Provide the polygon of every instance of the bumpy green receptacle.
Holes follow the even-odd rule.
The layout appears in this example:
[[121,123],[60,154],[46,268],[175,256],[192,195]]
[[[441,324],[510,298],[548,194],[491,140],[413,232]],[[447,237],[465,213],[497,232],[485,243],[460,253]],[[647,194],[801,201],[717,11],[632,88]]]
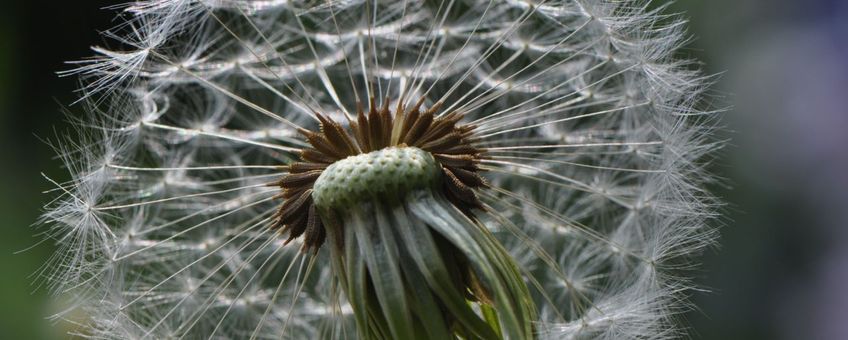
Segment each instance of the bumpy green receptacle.
[[343,207],[360,202],[364,199],[370,199],[388,194],[401,194],[413,189],[429,187],[436,182],[440,173],[438,164],[430,153],[414,147],[388,147],[380,150],[348,157],[330,165],[315,182],[312,197],[317,207],[334,209]]

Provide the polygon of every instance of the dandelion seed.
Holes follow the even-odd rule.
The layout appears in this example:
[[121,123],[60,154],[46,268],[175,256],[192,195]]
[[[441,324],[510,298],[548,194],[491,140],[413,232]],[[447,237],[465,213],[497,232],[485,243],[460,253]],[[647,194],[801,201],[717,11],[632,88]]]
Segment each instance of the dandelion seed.
[[702,188],[708,179],[701,160],[720,145],[712,140],[713,119],[700,100],[709,80],[671,56],[684,41],[680,22],[639,1],[303,1],[138,1],[124,8],[125,23],[108,32],[130,50],[95,49],[99,55],[73,71],[88,81],[82,92],[90,114],[79,120],[81,138],[57,148],[72,174],[72,181],[57,184],[42,220],[46,236],[60,247],[41,272],[55,290],[78,297],[76,306],[88,316],[80,335],[93,338],[330,338],[397,339],[672,338],[683,334],[673,318],[687,307],[684,296],[693,287],[686,275],[699,251],[711,242],[714,233],[707,226],[717,202]]

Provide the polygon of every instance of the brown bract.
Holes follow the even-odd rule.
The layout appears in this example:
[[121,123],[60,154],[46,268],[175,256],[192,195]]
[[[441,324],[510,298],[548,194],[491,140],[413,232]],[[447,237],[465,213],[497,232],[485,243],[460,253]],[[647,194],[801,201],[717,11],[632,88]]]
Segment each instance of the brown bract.
[[389,147],[413,146],[431,153],[441,166],[442,173],[441,190],[443,195],[455,206],[468,216],[472,216],[472,209],[483,207],[474,190],[485,186],[486,182],[480,175],[479,161],[484,150],[474,147],[470,140],[475,126],[459,124],[464,115],[456,111],[436,116],[442,103],[438,103],[425,110],[421,110],[423,98],[409,109],[399,105],[393,114],[389,109],[388,100],[379,108],[372,99],[366,113],[359,104],[356,120],[349,123],[349,130],[325,115],[314,113],[320,123],[320,131],[299,130],[311,147],[303,149],[300,154],[300,161],[292,163],[287,167],[288,173],[274,185],[280,187],[282,191],[276,197],[284,200],[274,217],[271,227],[289,235],[286,243],[304,234],[303,251],[317,251],[324,242],[326,235],[325,227],[312,200],[313,184],[330,164],[348,157]]

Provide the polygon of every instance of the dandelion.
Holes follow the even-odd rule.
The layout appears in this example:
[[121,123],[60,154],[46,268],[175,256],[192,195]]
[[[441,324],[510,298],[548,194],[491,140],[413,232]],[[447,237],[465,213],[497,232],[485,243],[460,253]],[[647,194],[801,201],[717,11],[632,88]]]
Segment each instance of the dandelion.
[[709,79],[672,55],[685,41],[680,20],[640,1],[508,1],[460,0],[438,1],[246,1],[150,0],[121,7],[121,24],[106,33],[119,47],[94,49],[98,56],[81,62],[71,73],[83,76],[82,100],[89,115],[78,119],[79,136],[56,145],[73,179],[57,185],[41,221],[46,235],[59,249],[40,272],[55,291],[75,297],[74,309],[85,311],[78,336],[94,338],[270,338],[455,339],[672,338],[684,334],[674,317],[688,308],[684,297],[694,287],[685,273],[694,266],[692,258],[714,238],[707,226],[717,202],[702,187],[711,178],[702,170],[704,157],[719,146],[710,138],[714,123],[701,98]]

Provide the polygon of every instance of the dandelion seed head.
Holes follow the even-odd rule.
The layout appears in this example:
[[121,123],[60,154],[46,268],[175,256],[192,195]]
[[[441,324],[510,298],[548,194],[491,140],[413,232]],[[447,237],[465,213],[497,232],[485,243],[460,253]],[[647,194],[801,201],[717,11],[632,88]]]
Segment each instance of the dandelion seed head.
[[[711,243],[715,233],[709,226],[719,202],[703,188],[713,179],[703,168],[720,144],[713,139],[716,119],[703,100],[711,79],[674,53],[687,42],[682,19],[641,1],[482,1],[226,1],[160,0],[134,2],[119,7],[120,24],[105,33],[118,48],[95,47],[96,57],[76,64],[71,72],[84,79],[77,135],[55,144],[72,180],[56,185],[40,222],[42,234],[59,248],[40,273],[56,291],[77,296],[77,307],[88,315],[82,335],[93,338],[367,338],[372,326],[385,338],[442,337],[463,332],[481,337],[540,338],[663,339],[683,335],[675,316],[689,308],[684,298],[694,285],[688,277],[700,251]],[[402,171],[421,164],[429,177]],[[363,190],[380,193],[363,196],[350,193]]]

